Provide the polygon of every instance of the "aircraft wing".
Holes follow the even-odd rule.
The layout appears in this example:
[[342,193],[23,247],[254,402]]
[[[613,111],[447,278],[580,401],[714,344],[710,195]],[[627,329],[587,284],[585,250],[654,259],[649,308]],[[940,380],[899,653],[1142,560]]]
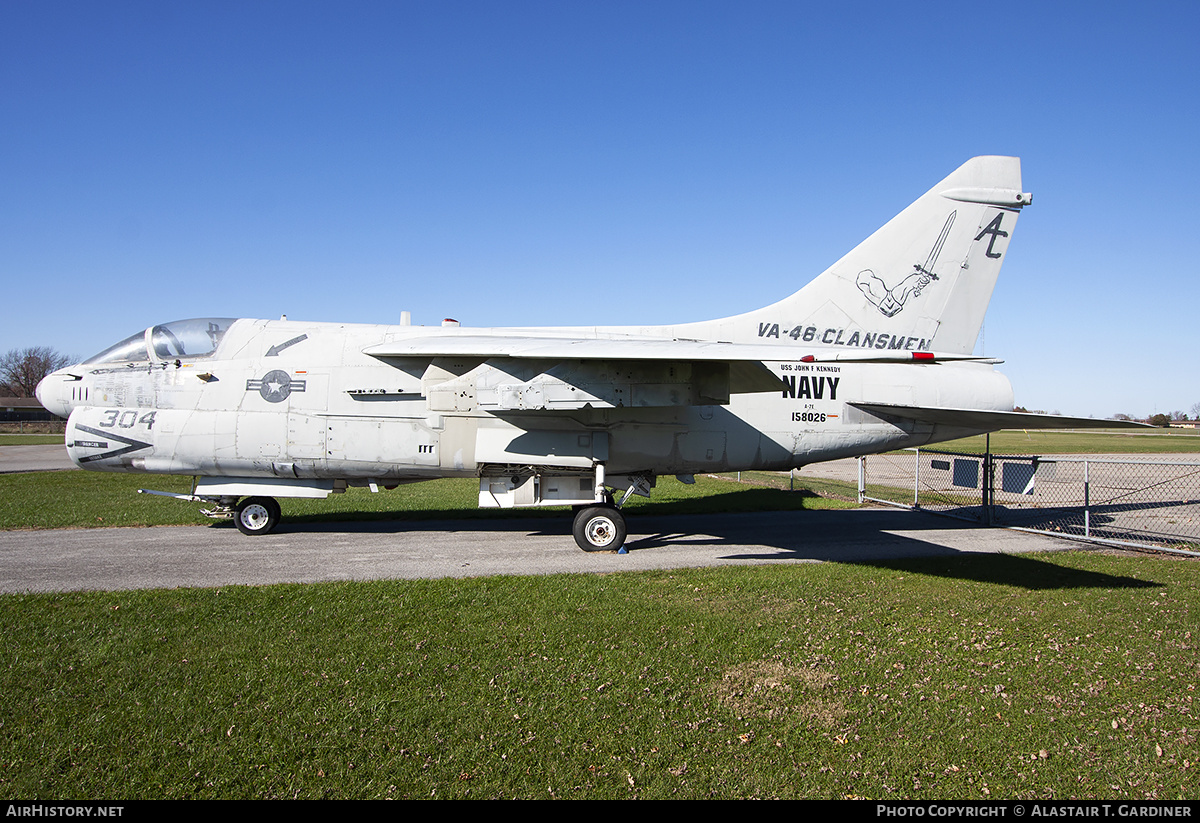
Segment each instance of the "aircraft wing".
[[[826,362],[925,363],[955,360],[988,360],[967,355],[885,350],[833,350],[783,344],[741,343],[646,337],[603,337],[508,334],[469,334],[452,333],[401,337],[362,349],[365,354],[382,359],[463,357],[485,361],[549,361],[556,364],[585,363],[584,373],[571,376],[578,388],[580,379],[596,387],[597,396],[606,393],[598,387],[608,379],[591,374],[602,360],[638,370],[644,381],[675,364],[690,364],[685,371],[662,380],[663,385],[699,387],[695,393],[665,392],[655,401],[643,390],[639,402],[646,405],[689,403],[727,403],[729,394],[780,391],[783,385],[778,375],[764,363],[786,361],[812,363]],[[558,406],[541,395],[537,401],[547,408]],[[580,402],[592,402],[591,395],[575,394]],[[687,399],[664,401],[662,397]]]
[[995,359],[967,355],[926,352],[878,350],[832,350],[782,344],[737,343],[663,338],[546,337],[501,335],[437,335],[426,337],[406,337],[364,348],[364,353],[376,357],[427,357],[462,356],[486,359],[505,357],[524,359],[642,360],[653,361],[736,362],[753,363],[790,361],[803,362],[877,362],[881,363],[959,361],[969,360],[996,363]]
[[[379,358],[422,358],[462,357],[495,362],[499,360],[597,363],[601,361],[618,361],[627,366],[644,365],[646,373],[653,373],[671,365],[689,363],[695,365],[694,376],[700,380],[704,374],[711,390],[706,396],[710,401],[727,402],[727,394],[778,391],[783,386],[777,375],[763,364],[763,359],[794,359],[777,347],[651,338],[611,338],[449,334],[424,337],[406,337],[365,348],[363,353]],[[711,383],[715,376],[719,389]]]
[[1019,429],[1129,428],[1153,428],[1146,424],[1124,421],[1037,414],[1030,413],[914,406],[852,402],[852,406],[877,416],[892,417],[980,430]]

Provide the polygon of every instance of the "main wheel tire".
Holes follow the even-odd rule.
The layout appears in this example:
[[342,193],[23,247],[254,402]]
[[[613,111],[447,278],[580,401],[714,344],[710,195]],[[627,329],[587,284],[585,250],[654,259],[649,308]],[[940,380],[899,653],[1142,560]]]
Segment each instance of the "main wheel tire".
[[242,501],[236,506],[234,519],[238,529],[245,535],[259,535],[269,533],[278,525],[281,515],[281,509],[279,504],[273,497],[251,497]]
[[576,514],[573,527],[573,534],[578,546],[585,551],[615,551],[621,548],[626,538],[627,532],[624,517],[616,508],[605,506],[592,506],[583,509]]

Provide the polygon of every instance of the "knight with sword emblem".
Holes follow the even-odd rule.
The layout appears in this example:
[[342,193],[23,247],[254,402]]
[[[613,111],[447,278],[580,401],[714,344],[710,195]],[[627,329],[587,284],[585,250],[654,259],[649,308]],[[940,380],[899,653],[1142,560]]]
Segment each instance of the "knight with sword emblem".
[[924,265],[914,264],[915,271],[890,290],[881,278],[868,269],[859,273],[856,282],[859,288],[870,301],[887,317],[892,317],[901,311],[909,297],[916,296],[932,281],[938,279],[933,269],[955,219],[956,212],[951,212]]

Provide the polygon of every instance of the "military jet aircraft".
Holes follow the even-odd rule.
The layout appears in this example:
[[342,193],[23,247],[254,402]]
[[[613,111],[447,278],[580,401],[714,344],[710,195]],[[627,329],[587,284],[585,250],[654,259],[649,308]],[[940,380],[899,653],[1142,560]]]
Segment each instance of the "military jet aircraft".
[[149,326],[86,361],[46,376],[36,393],[46,408],[67,418],[66,447],[75,464],[89,470],[194,476],[191,495],[170,495],[211,504],[210,517],[232,517],[243,534],[268,534],[280,520],[279,497],[324,497],[357,485],[376,490],[441,477],[478,477],[480,507],[572,506],[574,538],[583,550],[619,550],[627,533],[620,507],[633,495],[649,496],[658,476],[746,470],[787,470],[822,461],[934,443],[1008,427],[1038,428],[1095,425],[1101,421],[1013,413],[1013,388],[991,360],[972,353],[1019,214],[1032,200],[1022,189],[1019,158],[981,156],[967,162],[791,297],[755,311],[712,321],[649,327],[466,328],[451,320],[435,327],[202,318]]

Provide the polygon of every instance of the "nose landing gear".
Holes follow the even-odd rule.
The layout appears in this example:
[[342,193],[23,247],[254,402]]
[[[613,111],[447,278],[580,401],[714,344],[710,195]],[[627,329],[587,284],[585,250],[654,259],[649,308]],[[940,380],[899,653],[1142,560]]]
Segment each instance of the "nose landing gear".
[[273,497],[250,497],[238,502],[233,513],[236,526],[245,535],[257,535],[269,533],[278,525],[281,515],[281,509],[279,504]]

